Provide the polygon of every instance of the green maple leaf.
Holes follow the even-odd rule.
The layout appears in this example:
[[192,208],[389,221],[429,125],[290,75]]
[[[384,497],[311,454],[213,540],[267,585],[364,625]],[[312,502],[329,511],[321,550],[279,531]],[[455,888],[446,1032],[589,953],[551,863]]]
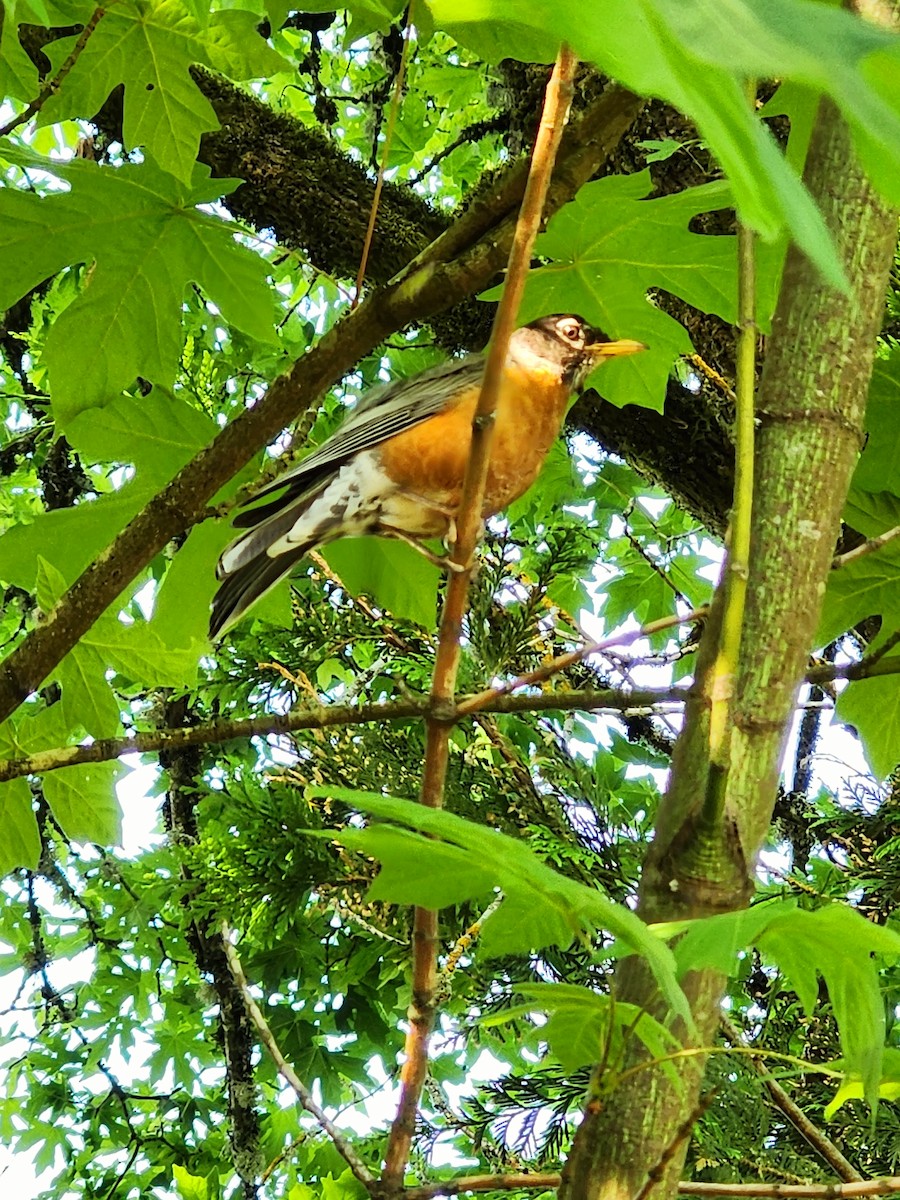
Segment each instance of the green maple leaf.
[[433,627],[436,617],[437,589],[440,578],[440,570],[410,546],[383,538],[345,538],[332,543],[323,550],[324,556],[353,595],[371,595],[380,606],[397,616],[414,621],[427,628]]
[[[105,409],[101,422],[92,411],[75,416],[67,430],[70,443],[86,465],[101,463],[134,464],[137,476],[118,490],[70,508],[46,512],[8,528],[0,542],[0,579],[33,592],[40,557],[52,562],[65,580],[74,580],[103,551],[146,502],[211,440],[217,428],[211,419],[177,395],[167,395],[156,389],[145,397],[120,396]],[[165,641],[172,646],[187,646],[192,637],[166,636]],[[215,554],[210,553],[205,569],[211,571],[225,534],[220,534]],[[191,611],[187,594],[182,599],[179,615],[183,618]]]
[[690,337],[681,324],[646,300],[649,288],[665,288],[703,311],[714,312],[730,323],[736,319],[736,239],[730,236],[714,237],[689,233],[689,221],[698,214],[727,207],[733,202],[727,184],[716,182],[656,200],[643,200],[653,187],[649,170],[630,176],[609,177],[584,187],[573,202],[554,217],[546,233],[537,240],[536,253],[554,261],[529,273],[522,312],[523,321],[550,312],[579,312],[613,336],[645,341],[650,349],[634,357],[607,362],[598,376],[603,396],[615,404],[635,403],[662,411],[667,381],[674,357],[692,352]]
[[894,346],[886,357],[876,360],[870,385],[866,413],[867,441],[854,474],[853,488],[876,493],[884,489],[900,496],[900,370],[900,347]]
[[846,287],[844,274],[820,212],[745,97],[745,79],[777,76],[830,95],[852,126],[858,151],[876,183],[893,202],[900,200],[900,92],[900,41],[889,32],[830,5],[802,0],[714,0],[636,0],[628,6],[608,0],[575,9],[536,4],[531,0],[426,0],[435,23],[492,62],[510,56],[530,61],[548,61],[563,39],[582,58],[640,94],[662,98],[690,117],[729,177],[740,217],[769,240],[786,230],[832,286]]
[[[830,573],[816,642],[823,645],[868,616],[881,615],[884,629],[900,628],[900,539],[894,539],[878,551],[865,555]],[[855,529],[867,537],[874,537],[900,524],[900,498],[886,492],[866,493],[853,488],[844,511],[844,519]]]
[[[71,117],[89,117],[98,111],[114,88],[124,84],[123,135],[126,148],[144,147],[161,166],[186,184],[191,180],[202,134],[220,125],[210,104],[191,78],[190,67],[200,64],[238,79],[266,77],[291,68],[255,33],[256,17],[252,12],[240,10],[210,13],[207,7],[187,6],[179,0],[119,0],[108,7],[58,92],[45,104],[40,116],[40,124],[49,124]],[[77,37],[59,39],[44,49],[55,73],[72,51]],[[82,18],[94,9],[91,3]]]
[[383,866],[369,893],[369,899],[438,908],[470,898],[487,896],[496,887],[504,892],[504,902],[485,925],[479,943],[486,956],[522,953],[554,943],[564,948],[590,928],[606,928],[631,949],[645,956],[667,1001],[676,1012],[689,1019],[688,1005],[674,977],[671,953],[630,910],[611,901],[600,892],[566,878],[544,864],[532,850],[520,842],[449,813],[424,808],[415,802],[337,787],[309,789],[308,796],[327,795],[374,814],[380,821],[362,830],[343,828],[335,840],[378,858]]
[[44,796],[66,837],[79,841],[94,842],[103,845],[116,844],[121,838],[121,810],[116,794],[115,785],[127,769],[116,761],[84,764],[48,772],[43,781]]
[[[882,620],[881,638],[900,627],[900,539],[894,539],[877,551],[867,554],[832,572],[829,577],[817,639],[822,645],[869,616],[880,616]],[[837,718],[855,727],[863,743],[869,764],[876,775],[884,778],[895,768],[900,758],[900,695],[894,675],[851,682],[840,694],[836,707]],[[844,520],[867,537],[874,537],[900,524],[900,498],[890,492],[866,493],[856,486],[857,479],[871,477],[870,464],[864,468],[861,459],[844,513]],[[893,438],[885,437],[878,445],[873,438],[872,457],[879,462],[889,462],[893,453]],[[891,387],[883,388],[884,378],[881,383],[873,380],[873,388],[883,391],[882,399],[889,403]],[[884,419],[878,402],[873,413],[877,425]],[[891,482],[891,476],[885,475],[878,480],[883,484]]]
[[86,412],[71,420],[67,439],[85,463],[134,464],[142,483],[155,488],[161,488],[215,436],[219,428],[211,418],[177,394],[166,394],[156,387],[149,395],[137,397],[128,395],[118,397],[104,409],[102,421],[94,413]]
[[210,181],[208,169],[199,166],[189,188],[148,162],[109,170],[81,160],[61,166],[31,153],[4,153],[65,177],[72,190],[43,197],[10,188],[0,191],[0,308],[8,307],[45,279],[73,263],[91,264],[80,294],[62,313],[47,336],[45,353],[57,422],[65,427],[80,411],[108,403],[139,375],[165,387],[173,384],[182,344],[182,304],[186,286],[195,282],[220,308],[224,319],[256,338],[272,341],[274,306],[265,278],[266,264],[249,250],[235,243],[228,225],[196,208],[237,187],[236,181]]
[[[33,808],[33,797],[27,779],[18,778],[0,784],[0,817],[2,821],[3,837],[0,841],[0,877],[19,867],[35,870],[41,853],[41,840]],[[65,725],[59,705],[4,722],[0,727],[0,759],[26,757],[37,751],[61,745],[65,735]]]
[[11,99],[30,100],[36,96],[40,85],[37,70],[27,55],[18,37],[18,27],[20,23],[43,24],[38,6],[17,0],[4,0],[0,6],[0,95]]
[[[125,680],[139,680],[146,686],[185,686],[192,682],[201,647],[193,644],[181,647],[166,645],[158,635],[145,624],[127,626],[119,618],[116,605],[105,613],[82,638],[54,672],[52,678],[60,683],[62,691],[61,708],[69,729],[69,738],[81,729],[98,738],[116,735],[120,727],[120,706],[106,678],[107,672],[112,669]],[[65,578],[52,564],[40,557],[38,564],[36,591],[39,606],[46,614],[66,588]]]
[[900,691],[896,675],[853,681],[840,693],[836,706],[836,715],[839,720],[854,727],[862,741],[868,763],[877,778],[884,779],[894,771],[900,761]]
[[156,489],[144,487],[136,479],[116,492],[71,508],[55,510],[40,514],[34,520],[22,522],[9,528],[0,539],[0,580],[33,592],[39,556],[51,561],[66,579],[74,580],[109,544],[117,534],[144,507]]

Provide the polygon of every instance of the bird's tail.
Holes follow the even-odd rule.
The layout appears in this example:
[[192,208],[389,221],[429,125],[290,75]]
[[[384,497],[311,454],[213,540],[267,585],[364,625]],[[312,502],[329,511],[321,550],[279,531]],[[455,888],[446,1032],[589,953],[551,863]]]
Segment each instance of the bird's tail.
[[[256,518],[254,526],[226,547],[217,564],[216,573],[221,585],[213,598],[209,629],[210,639],[215,639],[240,619],[251,606],[292,570],[294,566],[311,548],[325,540],[320,529],[313,536],[287,546],[283,538],[293,528],[311,500],[307,491],[298,496],[289,493],[277,501],[242,513],[234,523],[246,526]],[[279,542],[279,551],[274,554],[269,551]]]

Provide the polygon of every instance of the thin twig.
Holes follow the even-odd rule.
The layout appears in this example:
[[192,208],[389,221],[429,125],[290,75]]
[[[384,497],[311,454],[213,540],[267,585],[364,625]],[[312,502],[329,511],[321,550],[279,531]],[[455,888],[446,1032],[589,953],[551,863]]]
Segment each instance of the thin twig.
[[418,172],[404,181],[406,185],[411,187],[422,182],[431,171],[442,161],[462,146],[468,143],[473,143],[492,133],[503,132],[508,126],[508,116],[504,113],[500,113],[494,117],[475,122],[466,128],[450,143],[434,155],[430,161]]
[[653,558],[649,551],[640,541],[632,530],[628,520],[636,502],[632,499],[622,516],[624,527],[624,537],[640,557],[649,567],[673,593],[677,601],[687,604],[688,600],[669,576],[665,568]]
[[[810,1145],[828,1164],[844,1182],[860,1182],[864,1178],[845,1157],[834,1143],[813,1123],[782,1086],[772,1077],[769,1069],[763,1059],[751,1056],[750,1061],[767,1089],[772,1100]],[[740,1030],[723,1014],[720,1018],[720,1027],[732,1045],[743,1046],[748,1045]]]
[[592,655],[616,646],[627,645],[658,632],[675,626],[701,621],[708,615],[708,610],[703,607],[682,616],[677,614],[648,623],[633,631],[586,644],[578,649],[556,657],[541,667],[505,683],[462,700],[456,707],[457,717],[491,708],[498,699],[523,687],[536,685]]
[[70,53],[61,65],[56,74],[43,85],[35,99],[16,117],[0,128],[0,137],[5,137],[15,129],[26,123],[39,112],[48,99],[57,92],[62,82],[74,66],[94,31],[107,10],[116,0],[108,0],[106,6],[98,6],[83,28]]
[[702,1046],[688,1047],[658,1056],[651,1060],[644,1060],[621,1072],[618,1078],[619,1085],[627,1079],[664,1063],[714,1055],[738,1055],[752,1058],[767,1059],[809,1072],[814,1072],[836,1080],[842,1078],[842,1072],[825,1064],[812,1064],[790,1054],[767,1050],[751,1048],[743,1045],[729,1047],[718,1046]]
[[223,920],[221,927],[223,946],[235,982],[242,994],[248,1013],[279,1073],[292,1089],[302,1105],[313,1117],[347,1163],[354,1176],[366,1186],[373,1182],[374,1176],[358,1156],[354,1148],[314,1099],[311,1092],[300,1079],[291,1065],[284,1057],[262,1012],[251,992],[239,958],[231,941],[232,931],[227,922]]
[[700,355],[695,353],[687,356],[687,360],[697,370],[720,390],[732,404],[736,404],[737,400],[736,394],[727,381],[717,370],[707,363]]
[[846,566],[860,558],[881,549],[900,535],[900,524],[878,535],[868,539],[853,549],[843,554],[834,557],[831,564],[833,570],[839,569]]
[[395,79],[384,142],[358,271],[351,306],[351,312],[359,304],[369,256],[373,239],[382,190],[398,112],[412,36],[414,0],[410,0],[407,16],[406,27],[398,70]]
[[[900,1192],[900,1177],[884,1177],[860,1182],[817,1184],[752,1183],[746,1184],[684,1181],[678,1184],[678,1194],[682,1196],[711,1197],[730,1197],[740,1200],[758,1197],[762,1200],[850,1200],[854,1198],[890,1195]],[[551,1190],[559,1187],[561,1179],[560,1173],[517,1173],[519,1174],[461,1176],[451,1180],[404,1189],[403,1200],[433,1200],[437,1197],[484,1191]]]
[[[539,229],[554,163],[571,102],[576,60],[564,44],[560,49],[546,93],[543,110],[508,261],[505,290],[496,314],[483,382],[473,422],[471,445],[456,522],[456,536],[451,557],[460,569],[449,577],[435,661],[420,798],[422,804],[436,809],[442,806],[451,728],[455,713],[453,702],[460,654],[460,639],[475,548],[481,530],[483,503],[493,432],[493,419],[510,338],[514,330],[534,242]],[[416,1114],[427,1071],[428,1042],[435,1015],[436,964],[438,931],[436,911],[416,907],[413,934],[412,997],[399,1104],[386,1147],[382,1184],[389,1190],[401,1185],[415,1130]]]

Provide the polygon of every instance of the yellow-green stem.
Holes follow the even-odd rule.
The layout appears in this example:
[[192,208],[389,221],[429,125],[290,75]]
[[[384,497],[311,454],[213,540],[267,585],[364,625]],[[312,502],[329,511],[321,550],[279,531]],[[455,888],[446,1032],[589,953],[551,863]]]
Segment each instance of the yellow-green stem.
[[[735,466],[735,488],[724,577],[725,601],[718,652],[712,676],[710,726],[710,764],[703,815],[709,824],[718,825],[723,813],[729,761],[731,702],[739,657],[749,572],[750,540],[754,480],[754,404],[756,339],[756,276],[755,235],[749,227],[738,222],[738,333],[736,375]],[[755,106],[756,80],[747,83],[748,101]]]

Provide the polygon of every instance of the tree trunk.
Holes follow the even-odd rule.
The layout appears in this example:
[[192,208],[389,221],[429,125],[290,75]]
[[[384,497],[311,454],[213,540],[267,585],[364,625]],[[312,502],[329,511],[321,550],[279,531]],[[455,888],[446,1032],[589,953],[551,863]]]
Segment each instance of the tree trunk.
[[[850,284],[848,295],[825,289],[813,266],[791,247],[758,399],[758,433],[750,583],[733,704],[733,728],[724,817],[711,823],[701,813],[709,768],[709,703],[699,698],[689,706],[640,889],[640,912],[649,921],[701,917],[746,906],[752,891],[753,866],[771,817],[784,742],[799,683],[814,638],[844,500],[862,439],[865,403],[897,227],[896,217],[873,192],[853,153],[848,130],[831,102],[822,100],[804,177],[832,232]],[[700,1055],[681,1069],[682,1089],[676,1089],[658,1068],[633,1074],[601,1104],[603,1080],[598,1079],[563,1175],[560,1193],[567,1200],[633,1200],[653,1173],[655,1199],[675,1195],[700,1094],[704,1061]],[[696,972],[685,983],[695,1014],[698,1046],[710,1044],[716,1028],[723,980],[712,972]],[[616,975],[616,994],[623,1000],[657,1008],[652,984],[639,962],[627,961]],[[704,636],[698,674],[702,680],[714,658],[718,622],[714,614]]]

